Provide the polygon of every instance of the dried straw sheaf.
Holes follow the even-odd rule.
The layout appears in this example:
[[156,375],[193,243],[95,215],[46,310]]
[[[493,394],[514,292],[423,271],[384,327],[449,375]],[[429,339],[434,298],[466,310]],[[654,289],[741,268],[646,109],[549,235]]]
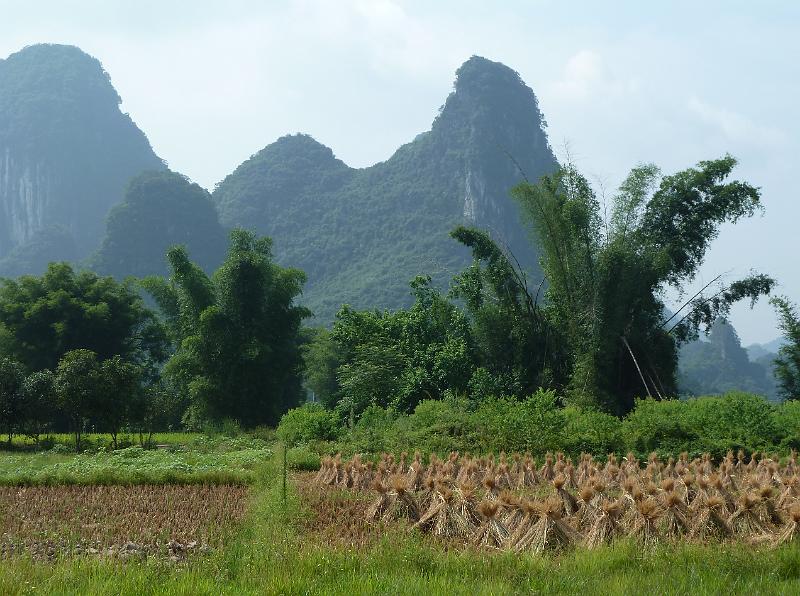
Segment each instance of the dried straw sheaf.
[[631,453],[620,461],[613,454],[601,462],[584,453],[575,464],[562,454],[547,454],[540,468],[529,454],[472,457],[451,453],[445,461],[432,455],[426,464],[418,452],[413,457],[384,454],[375,466],[356,457],[346,462],[339,456],[323,458],[314,480],[320,485],[358,491],[370,488],[376,492],[365,513],[368,520],[406,520],[422,531],[446,538],[456,538],[488,547],[540,552],[581,542],[591,548],[626,535],[647,546],[663,540],[688,540],[705,541],[736,540],[771,545],[794,541],[800,512],[800,469],[795,456],[785,464],[764,454],[751,457],[730,453],[716,466],[709,455],[692,459],[686,453],[664,462],[653,453],[642,463]]

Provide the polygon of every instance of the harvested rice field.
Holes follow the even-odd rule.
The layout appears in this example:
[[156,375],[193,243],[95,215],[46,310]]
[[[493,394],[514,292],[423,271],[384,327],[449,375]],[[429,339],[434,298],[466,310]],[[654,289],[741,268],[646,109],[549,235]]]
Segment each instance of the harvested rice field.
[[[754,518],[768,530],[770,539],[751,542],[742,534],[746,525],[721,515],[732,536],[692,536],[698,518],[686,513],[688,532],[667,522],[665,494],[677,493],[690,512],[703,483],[702,462],[638,462],[642,496],[629,484],[631,460],[590,460],[574,465],[574,480],[567,459],[556,455],[535,465],[524,457],[434,460],[384,456],[371,465],[366,459],[325,458],[319,472],[289,472],[284,493],[282,458],[272,456],[255,469],[249,485],[190,485],[17,486],[0,490],[0,529],[3,557],[0,561],[0,594],[347,594],[687,594],[800,594],[800,550],[785,516],[795,495],[776,486],[791,470],[789,461],[780,462],[770,483],[775,492],[751,507]],[[564,510],[570,494],[581,508],[581,485],[592,485],[592,515],[613,517],[617,526],[593,521],[587,532]],[[608,504],[630,498],[659,503],[656,513],[638,512],[655,520],[651,541],[627,518],[640,509],[629,503],[619,515]],[[735,514],[742,494],[752,494],[751,484],[778,462],[755,461],[741,486],[742,471],[729,473],[738,489],[730,489]],[[775,503],[779,520],[764,521],[765,500]],[[709,477],[708,500],[718,491],[716,478]],[[650,464],[656,492],[644,480]],[[751,525],[745,534],[759,535],[760,526]],[[783,488],[795,490],[791,480]]]
[[140,485],[136,486],[78,486],[0,487],[0,557],[25,556],[46,560],[75,555],[94,555],[122,559],[155,556],[177,561],[191,555],[223,547],[226,538],[247,513],[248,489],[242,486],[164,485]]
[[[354,544],[382,530],[385,524],[405,522],[408,527],[455,544],[483,549],[537,554],[574,548],[596,549],[619,539],[632,540],[645,547],[674,542],[717,543],[739,543],[772,547],[790,543],[800,547],[800,472],[795,453],[784,463],[765,456],[747,457],[731,453],[717,466],[708,456],[691,460],[685,455],[663,462],[654,454],[644,463],[631,454],[619,461],[612,453],[604,462],[583,454],[576,465],[562,454],[547,455],[540,467],[530,455],[471,458],[452,453],[446,461],[433,456],[425,464],[418,452],[410,462],[404,453],[396,462],[393,456],[384,454],[376,465],[357,456],[347,462],[338,457],[324,459],[313,482],[332,491],[328,503],[336,539]],[[348,499],[335,493],[344,490],[359,496]]]

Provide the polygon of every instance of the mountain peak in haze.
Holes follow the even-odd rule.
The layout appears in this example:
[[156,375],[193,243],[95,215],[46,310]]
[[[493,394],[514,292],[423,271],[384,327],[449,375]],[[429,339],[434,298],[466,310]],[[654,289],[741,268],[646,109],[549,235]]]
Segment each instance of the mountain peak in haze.
[[303,296],[322,322],[328,322],[343,302],[358,308],[398,308],[411,302],[408,282],[418,274],[431,274],[440,287],[470,262],[469,252],[448,236],[456,225],[467,224],[487,229],[503,245],[509,247],[524,266],[537,277],[539,260],[508,191],[526,176],[533,181],[558,167],[548,144],[544,122],[534,93],[511,68],[474,55],[457,70],[454,87],[429,130],[398,149],[389,160],[364,169],[353,169],[334,157],[333,152],[304,134],[284,137],[260,150],[220,183],[213,194],[224,225],[252,228],[273,238],[276,254],[282,264],[305,269],[309,280]]
[[[78,256],[83,258],[95,248],[102,234],[104,221],[110,207],[121,200],[125,186],[130,178],[144,170],[163,169],[165,165],[154,153],[146,137],[119,108],[120,98],[100,62],[74,46],[42,44],[27,47],[0,62],[0,257],[13,252],[25,261],[26,244],[34,242],[38,259],[46,258],[36,237],[55,226],[72,236]],[[57,246],[52,246],[51,261],[63,258]]]

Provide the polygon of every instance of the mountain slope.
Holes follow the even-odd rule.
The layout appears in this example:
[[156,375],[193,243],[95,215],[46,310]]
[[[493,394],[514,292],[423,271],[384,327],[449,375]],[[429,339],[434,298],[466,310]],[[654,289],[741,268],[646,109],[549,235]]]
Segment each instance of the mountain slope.
[[128,276],[169,275],[165,253],[173,245],[185,245],[195,262],[208,272],[212,272],[221,264],[227,248],[227,236],[219,221],[217,213],[208,191],[179,174],[171,171],[147,171],[133,178],[127,187],[124,200],[112,208],[107,219],[106,234],[99,249],[91,261],[92,270],[121,279]]
[[[99,243],[108,209],[121,200],[125,186],[130,178],[144,170],[164,169],[164,164],[154,153],[147,139],[128,116],[119,110],[120,100],[100,62],[75,47],[58,45],[34,45],[26,48],[0,61],[0,258],[15,253],[4,261],[7,268],[38,266],[42,260],[60,260],[68,248],[80,259],[89,254]],[[60,231],[49,244],[40,242],[40,237],[56,226]]]
[[409,304],[408,280],[419,274],[431,274],[440,285],[470,262],[469,252],[448,237],[450,229],[464,223],[488,229],[502,243],[508,245],[526,269],[538,275],[538,262],[508,191],[526,175],[531,181],[558,167],[549,146],[535,95],[513,70],[501,64],[474,56],[457,71],[455,86],[430,129],[402,147],[389,160],[364,169],[352,169],[334,157],[332,151],[305,135],[284,137],[250,158],[219,184],[213,194],[223,225],[248,227],[272,237],[280,263],[301,268],[309,275],[304,298],[322,323],[330,321],[343,302],[359,308],[393,308]]

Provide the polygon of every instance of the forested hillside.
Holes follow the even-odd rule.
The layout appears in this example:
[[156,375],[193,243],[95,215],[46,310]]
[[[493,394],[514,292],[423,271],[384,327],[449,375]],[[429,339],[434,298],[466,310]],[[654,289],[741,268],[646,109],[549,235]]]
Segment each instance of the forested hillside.
[[402,147],[387,161],[365,169],[352,169],[335,157],[331,150],[305,135],[287,136],[270,145],[239,166],[213,193],[224,225],[250,227],[274,239],[278,261],[285,265],[302,268],[309,275],[304,298],[322,324],[330,321],[343,302],[358,308],[395,308],[412,303],[408,282],[417,274],[431,274],[435,283],[442,283],[470,262],[469,252],[447,236],[456,225],[465,223],[487,229],[501,244],[508,245],[526,269],[537,277],[538,260],[508,191],[525,176],[533,182],[558,166],[549,146],[536,97],[513,70],[501,64],[474,56],[457,71],[455,86],[430,129]]
[[162,169],[165,165],[154,153],[147,139],[127,114],[120,112],[121,99],[98,60],[71,46],[43,44],[28,47],[0,61],[0,260],[0,274],[10,275],[43,271],[48,261],[86,257],[96,247],[102,235],[105,217],[110,207],[120,201],[127,181],[143,170]]

